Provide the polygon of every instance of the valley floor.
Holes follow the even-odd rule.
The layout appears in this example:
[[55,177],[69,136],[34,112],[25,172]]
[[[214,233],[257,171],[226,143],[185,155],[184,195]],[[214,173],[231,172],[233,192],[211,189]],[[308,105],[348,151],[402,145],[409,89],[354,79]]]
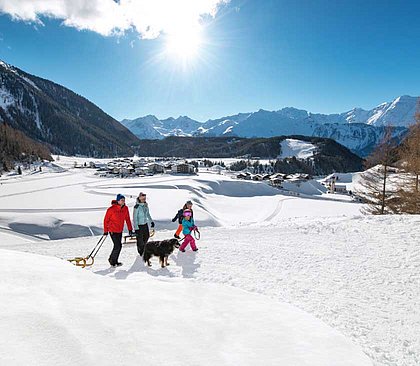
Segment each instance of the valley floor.
[[[283,196],[261,183],[241,182],[210,174],[201,174],[196,177],[152,177],[147,180],[102,180],[73,170],[36,183],[3,185],[0,197],[0,248],[14,251],[2,251],[2,263],[7,269],[8,257],[13,264],[9,272],[9,280],[32,266],[31,261],[36,261],[40,268],[53,268],[59,278],[71,282],[68,277],[74,273],[76,284],[92,291],[92,301],[107,314],[110,309],[99,289],[119,292],[121,299],[112,297],[125,312],[127,304],[144,301],[147,317],[154,317],[152,304],[160,304],[159,297],[174,290],[177,294],[166,300],[171,302],[178,296],[188,315],[198,311],[195,322],[199,323],[198,316],[210,318],[211,335],[222,331],[216,320],[227,324],[226,333],[230,345],[240,331],[256,328],[255,337],[240,336],[237,340],[237,351],[229,354],[243,355],[244,359],[228,359],[229,350],[220,347],[213,361],[204,364],[245,364],[243,360],[255,361],[256,353],[247,355],[243,350],[258,339],[278,338],[280,353],[275,352],[276,344],[268,343],[267,359],[261,364],[320,365],[360,365],[366,362],[361,353],[341,341],[337,333],[328,333],[323,327],[325,323],[360,347],[375,365],[413,366],[420,364],[420,231],[420,218],[416,216],[371,217],[360,215],[358,204],[318,199],[307,199]],[[111,247],[110,238],[106,241],[93,267],[86,270],[65,265],[65,269],[57,269],[58,263],[49,262],[43,257],[12,257],[15,250],[65,259],[89,253],[99,237],[62,238],[56,241],[46,240],[51,233],[65,237],[64,225],[77,225],[78,229],[100,230],[101,219],[108,202],[115,193],[138,194],[139,189],[147,191],[158,230],[156,239],[170,238],[176,226],[169,220],[183,200],[192,199],[195,203],[197,224],[201,227],[202,239],[198,242],[199,252],[175,252],[170,258],[170,267],[160,269],[155,259],[151,268],[145,267],[137,255],[135,244],[125,244],[120,258],[124,266],[110,270],[107,260]],[[284,354],[291,347],[280,332],[281,327],[289,332],[300,332],[296,337],[305,344],[301,350],[308,358],[294,358],[300,352]],[[190,364],[198,364],[193,341],[175,349],[193,348]],[[348,363],[339,363],[335,357],[334,346],[347,355]],[[318,345],[327,340],[329,335],[338,342],[327,351]],[[63,294],[52,292],[64,301],[75,293],[63,286]],[[252,318],[240,306],[256,302]],[[303,323],[312,328],[312,335],[319,338],[304,338]],[[306,312],[322,321],[317,323],[301,318]],[[238,329],[229,324],[229,314],[242,324]],[[152,298],[136,295],[136,290],[150,292]],[[295,326],[287,321],[287,310],[295,317]],[[222,308],[209,306],[211,299],[223,304]],[[120,321],[137,320],[130,310],[130,315]],[[47,190],[53,201],[41,200]],[[264,333],[271,325],[275,329],[268,337]],[[150,324],[153,341],[158,331]],[[186,329],[176,336],[185,335],[191,324],[187,321]],[[0,311],[3,321],[10,307]],[[171,320],[166,330],[177,329]],[[93,310],[85,303],[87,315]],[[133,335],[134,339],[140,336],[137,329]],[[32,202],[26,200],[25,195],[32,197]],[[45,280],[42,270],[38,275]],[[182,311],[176,304],[176,312]]]

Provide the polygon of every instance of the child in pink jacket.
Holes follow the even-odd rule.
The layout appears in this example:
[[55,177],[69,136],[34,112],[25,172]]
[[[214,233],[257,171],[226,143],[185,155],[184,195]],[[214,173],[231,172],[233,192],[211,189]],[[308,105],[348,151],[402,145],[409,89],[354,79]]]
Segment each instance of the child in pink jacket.
[[185,252],[185,248],[189,245],[190,245],[193,251],[197,251],[198,249],[195,244],[195,240],[191,234],[191,232],[197,229],[197,226],[195,226],[194,219],[192,218],[192,214],[190,210],[186,209],[188,210],[184,210],[184,218],[182,221],[182,225],[183,229],[182,231],[185,236],[184,240],[182,244],[179,249],[179,251],[184,252]]

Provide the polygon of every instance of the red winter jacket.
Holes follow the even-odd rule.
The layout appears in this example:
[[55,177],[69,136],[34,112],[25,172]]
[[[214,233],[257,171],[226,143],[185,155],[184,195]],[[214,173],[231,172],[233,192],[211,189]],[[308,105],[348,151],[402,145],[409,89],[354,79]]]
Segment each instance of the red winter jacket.
[[133,230],[129,214],[129,211],[126,205],[122,206],[122,207],[118,204],[116,200],[112,200],[112,206],[108,208],[104,220],[104,232],[119,233],[123,232],[124,226],[124,220],[127,224],[128,230]]

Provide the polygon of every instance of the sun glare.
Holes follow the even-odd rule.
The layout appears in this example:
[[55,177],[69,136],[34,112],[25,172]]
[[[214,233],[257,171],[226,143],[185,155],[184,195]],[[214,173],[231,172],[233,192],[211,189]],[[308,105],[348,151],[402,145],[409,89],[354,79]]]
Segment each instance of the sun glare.
[[200,46],[202,45],[202,39],[201,34],[199,29],[195,28],[188,29],[184,28],[172,32],[167,35],[166,44],[166,49],[169,55],[173,56],[182,61],[185,61],[193,59],[197,56],[200,50]]

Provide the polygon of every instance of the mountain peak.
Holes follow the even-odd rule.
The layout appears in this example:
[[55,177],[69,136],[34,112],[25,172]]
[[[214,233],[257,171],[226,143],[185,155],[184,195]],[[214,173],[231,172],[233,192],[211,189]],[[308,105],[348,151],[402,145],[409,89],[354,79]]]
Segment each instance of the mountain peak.
[[396,99],[403,100],[414,100],[419,98],[420,97],[415,97],[407,95],[403,95],[401,96],[396,98]]
[[12,66],[4,61],[0,59],[0,66],[4,66],[3,67],[8,69],[11,68],[12,68]]
[[292,107],[286,107],[277,111],[276,113],[289,118],[294,119],[304,119],[308,117],[309,115],[308,111],[299,109]]

